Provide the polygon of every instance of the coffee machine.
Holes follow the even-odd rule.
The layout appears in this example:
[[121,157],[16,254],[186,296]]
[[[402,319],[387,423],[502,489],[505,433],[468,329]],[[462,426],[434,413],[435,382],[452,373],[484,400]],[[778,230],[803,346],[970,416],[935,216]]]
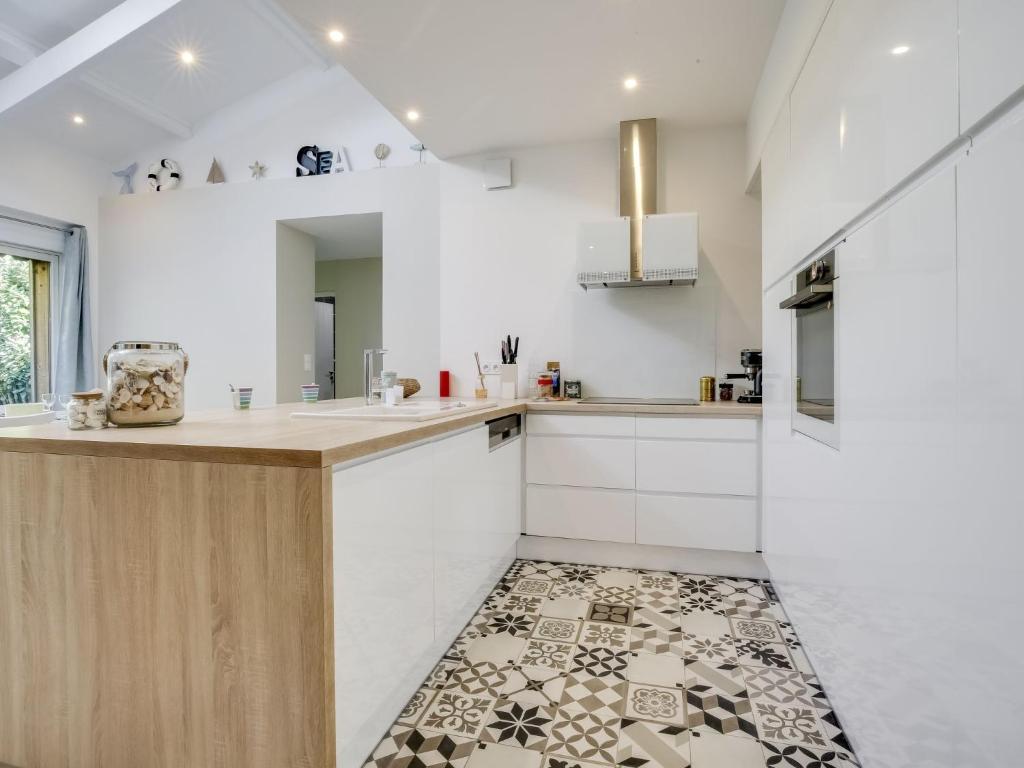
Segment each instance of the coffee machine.
[[740,354],[740,361],[745,373],[727,374],[726,379],[746,379],[753,382],[753,389],[737,397],[737,402],[758,404],[762,404],[762,351],[758,349],[743,349]]

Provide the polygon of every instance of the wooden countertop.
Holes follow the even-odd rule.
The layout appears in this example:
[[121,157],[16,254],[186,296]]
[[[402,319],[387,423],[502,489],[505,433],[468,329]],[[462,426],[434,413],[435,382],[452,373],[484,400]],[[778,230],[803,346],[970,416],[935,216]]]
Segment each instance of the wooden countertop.
[[294,419],[291,413],[312,408],[332,408],[360,405],[361,398],[328,401],[312,406],[294,403],[242,411],[223,409],[190,413],[176,426],[110,429],[70,432],[63,422],[0,429],[0,451],[153,459],[275,466],[324,467],[376,453],[511,414],[525,412],[675,414],[699,417],[759,417],[761,407],[734,403],[707,403],[696,406],[653,406],[582,404],[574,401],[534,402],[524,399],[497,402],[493,407],[424,422]]
[[613,413],[657,415],[681,415],[702,418],[757,418],[761,417],[762,407],[758,404],[745,404],[734,402],[701,402],[696,405],[658,405],[587,403],[575,400],[547,401],[542,402],[528,401],[527,410],[531,412],[584,413]]

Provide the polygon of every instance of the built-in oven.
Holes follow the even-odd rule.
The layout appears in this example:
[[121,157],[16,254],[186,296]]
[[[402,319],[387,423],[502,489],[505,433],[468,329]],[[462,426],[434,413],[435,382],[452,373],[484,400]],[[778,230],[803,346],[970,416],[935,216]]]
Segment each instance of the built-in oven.
[[793,425],[796,430],[837,448],[838,434],[836,428],[836,305],[839,284],[836,268],[836,255],[834,250],[813,262],[796,276],[794,294],[780,304],[780,309],[794,310],[794,402]]

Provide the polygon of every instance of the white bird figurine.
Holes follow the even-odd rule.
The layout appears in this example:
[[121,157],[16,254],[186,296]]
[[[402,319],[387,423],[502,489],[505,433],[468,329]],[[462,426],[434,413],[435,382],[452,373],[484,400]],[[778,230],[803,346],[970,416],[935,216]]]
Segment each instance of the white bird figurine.
[[133,179],[138,167],[138,163],[136,162],[121,170],[112,172],[113,176],[121,179],[122,185],[121,184],[120,194],[131,194],[134,192],[133,185]]

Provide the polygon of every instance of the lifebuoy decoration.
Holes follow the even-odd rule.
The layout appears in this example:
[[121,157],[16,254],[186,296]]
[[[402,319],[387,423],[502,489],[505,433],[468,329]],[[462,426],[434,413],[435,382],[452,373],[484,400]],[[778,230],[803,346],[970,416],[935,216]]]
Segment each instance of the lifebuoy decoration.
[[[181,173],[180,168],[176,162],[170,159],[164,158],[159,161],[154,163],[149,167],[147,175],[149,186],[157,192],[174,189],[180,184],[181,178]],[[166,178],[164,173],[166,171]]]

